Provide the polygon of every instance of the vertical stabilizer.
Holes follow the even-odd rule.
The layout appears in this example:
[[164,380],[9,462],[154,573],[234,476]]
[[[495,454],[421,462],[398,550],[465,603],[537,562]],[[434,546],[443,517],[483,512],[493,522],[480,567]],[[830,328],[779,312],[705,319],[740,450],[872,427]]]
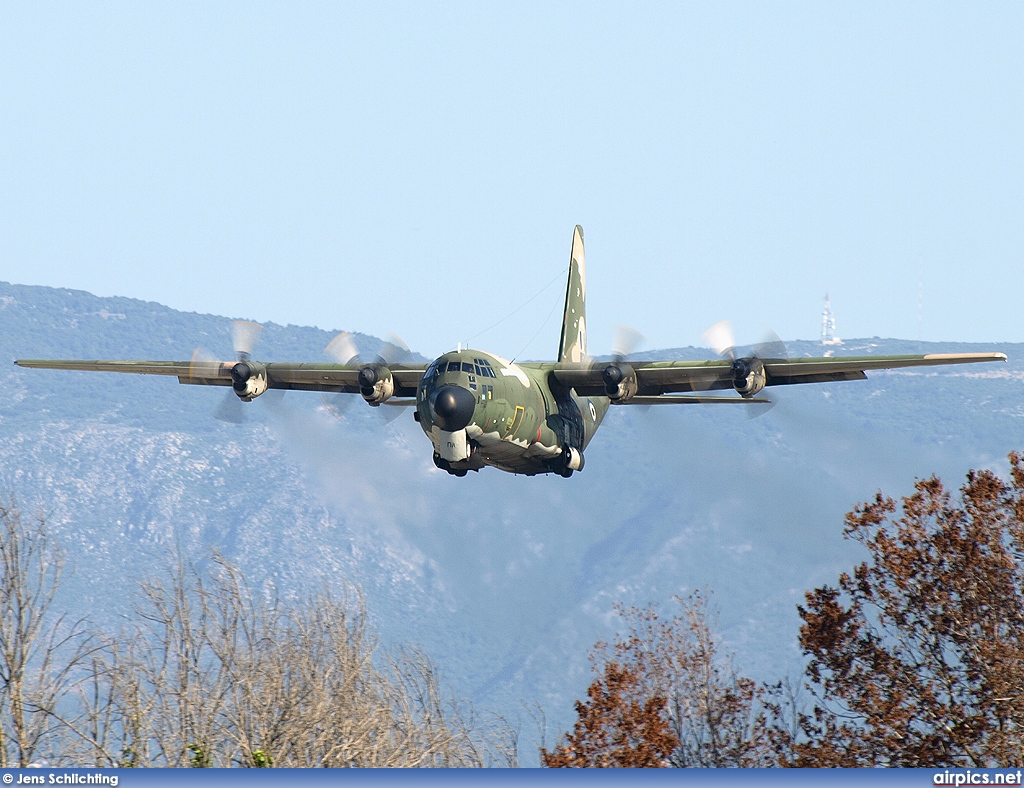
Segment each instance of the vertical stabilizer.
[[562,327],[557,360],[561,362],[583,362],[587,355],[586,324],[585,317],[586,280],[582,226],[577,225],[574,230]]

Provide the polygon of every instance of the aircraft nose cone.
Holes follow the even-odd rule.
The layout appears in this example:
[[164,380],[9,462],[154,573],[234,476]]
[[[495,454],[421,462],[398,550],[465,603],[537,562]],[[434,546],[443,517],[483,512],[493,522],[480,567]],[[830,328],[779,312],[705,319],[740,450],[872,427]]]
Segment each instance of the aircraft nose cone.
[[475,408],[475,397],[470,391],[459,386],[446,385],[437,389],[431,399],[431,408],[433,412],[435,423],[443,430],[452,432],[465,428],[472,419]]

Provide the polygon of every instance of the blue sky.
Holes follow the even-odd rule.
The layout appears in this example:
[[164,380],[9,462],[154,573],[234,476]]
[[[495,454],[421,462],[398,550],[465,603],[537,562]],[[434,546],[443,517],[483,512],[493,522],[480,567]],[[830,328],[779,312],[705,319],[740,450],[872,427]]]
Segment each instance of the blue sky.
[[[100,3],[5,3],[0,9],[0,279],[155,300],[179,309],[400,336],[427,355],[465,341],[506,356],[553,357],[573,224],[586,228],[591,352],[607,352],[617,322],[640,329],[654,348],[698,343],[709,324],[730,317],[740,341],[756,341],[770,327],[786,339],[817,337],[824,292],[830,291],[839,335],[1022,343],[1024,175],[1024,5],[1007,3],[589,4]],[[509,320],[479,333],[541,292]]]

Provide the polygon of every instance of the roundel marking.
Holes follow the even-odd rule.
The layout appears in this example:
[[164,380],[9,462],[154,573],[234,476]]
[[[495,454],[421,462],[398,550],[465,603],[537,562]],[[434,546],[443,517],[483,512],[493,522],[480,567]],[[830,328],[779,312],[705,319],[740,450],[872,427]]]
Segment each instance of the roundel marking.
[[592,421],[596,422],[597,415],[595,406],[592,401],[588,400],[589,409]]

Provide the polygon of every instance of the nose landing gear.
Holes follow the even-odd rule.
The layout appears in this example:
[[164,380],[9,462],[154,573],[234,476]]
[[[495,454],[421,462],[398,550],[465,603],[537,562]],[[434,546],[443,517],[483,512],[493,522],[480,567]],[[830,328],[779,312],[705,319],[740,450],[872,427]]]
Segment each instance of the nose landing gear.
[[452,468],[450,462],[441,457],[440,453],[434,452],[433,459],[435,466],[445,471],[449,474],[458,477],[465,477],[468,473],[467,469]]

